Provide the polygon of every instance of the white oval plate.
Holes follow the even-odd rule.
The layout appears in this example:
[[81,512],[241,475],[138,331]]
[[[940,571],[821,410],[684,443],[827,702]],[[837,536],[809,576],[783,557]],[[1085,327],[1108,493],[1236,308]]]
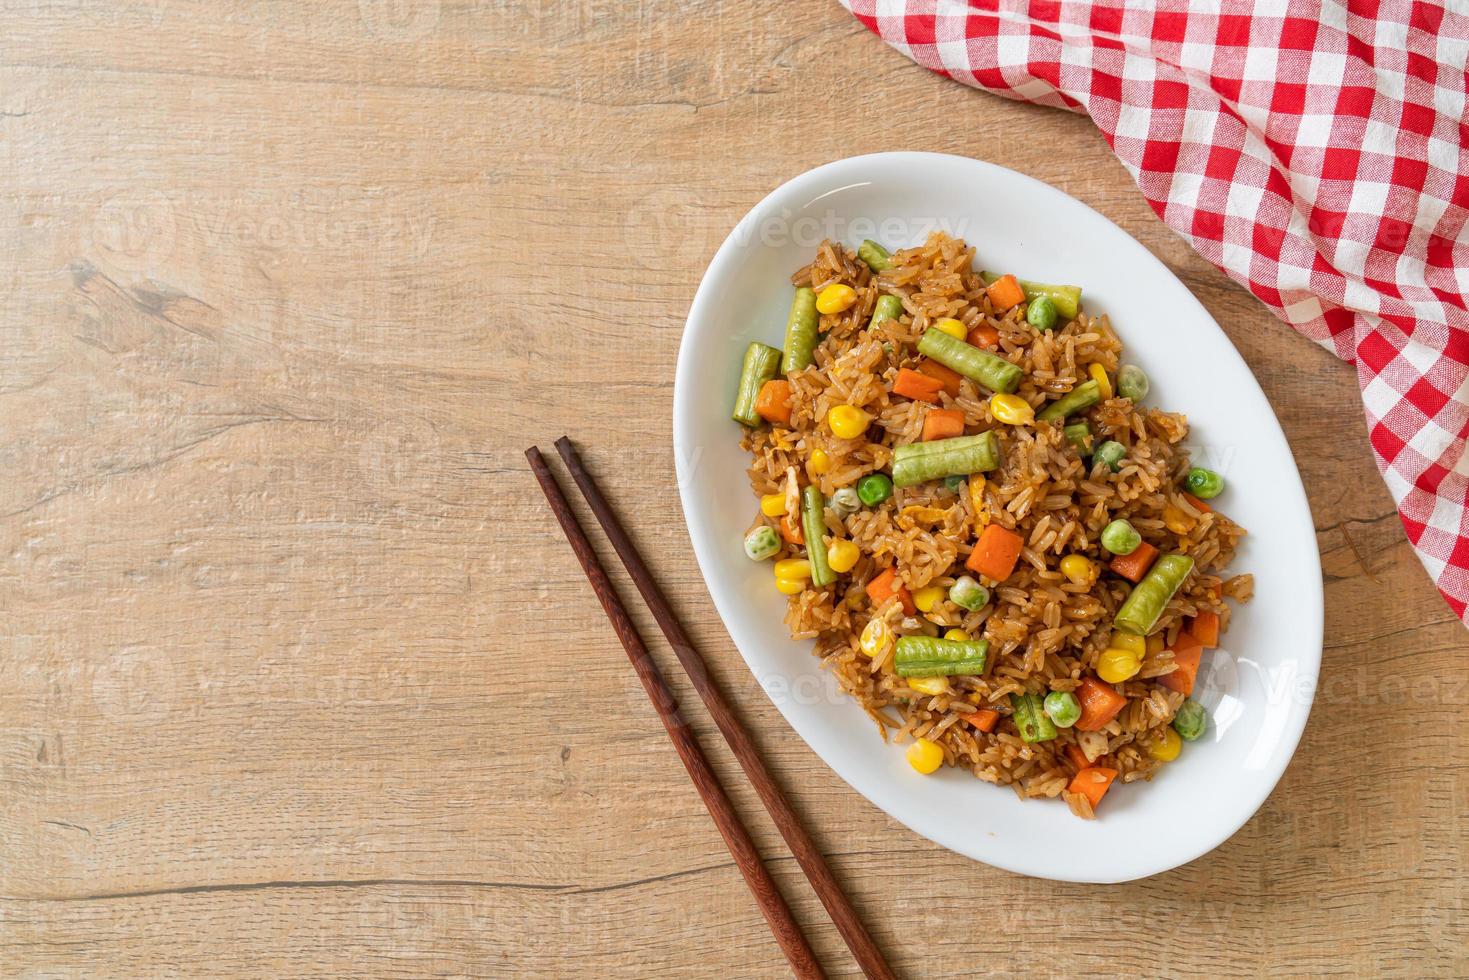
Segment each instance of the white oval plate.
[[[692,304],[678,359],[674,397],[674,446],[682,502],[694,550],[717,609],[752,672],[792,726],[833,770],[873,803],[922,836],[979,861],[1027,875],[1080,882],[1118,882],[1155,874],[1195,859],[1229,838],[1262,804],[1287,766],[1307,720],[1319,668],[1322,633],[1321,576],[1313,523],[1290,449],[1269,404],[1247,366],[1207,312],[1161,262],[1112,222],[1059,190],[997,166],[957,156],[904,152],[855,157],[819,167],[780,186],[741,220],[714,257]],[[783,622],[785,599],[774,590],[769,565],[746,559],[741,539],[758,506],[748,486],[740,426],[729,419],[741,356],[752,339],[782,347],[792,272],[807,262],[824,236],[853,246],[870,236],[892,249],[918,244],[936,227],[974,244],[979,265],[1042,281],[1081,284],[1086,310],[1109,313],[1125,344],[1125,358],[1144,367],[1153,382],[1148,403],[1188,414],[1196,460],[1223,473],[1229,484],[1218,505],[1249,531],[1233,567],[1256,575],[1256,597],[1238,608],[1221,649],[1206,654],[1199,696],[1214,719],[1205,735],[1151,781],[1114,786],[1093,821],[1079,820],[1060,799],[1020,801],[1013,792],[949,767],[925,778],[907,766],[902,746],[884,743],[869,720],[820,666],[809,641],[792,641]]]

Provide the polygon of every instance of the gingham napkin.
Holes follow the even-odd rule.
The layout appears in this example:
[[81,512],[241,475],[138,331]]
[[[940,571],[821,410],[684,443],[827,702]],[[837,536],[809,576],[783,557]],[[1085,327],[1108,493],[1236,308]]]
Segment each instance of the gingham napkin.
[[1152,9],[1126,9],[1119,3],[928,0],[840,0],[860,21],[917,63],[961,82],[1008,97],[1085,113],[1097,125],[1158,215],[1206,258],[1264,302],[1285,322],[1356,366],[1374,454],[1416,552],[1457,615],[1469,626],[1469,312],[1465,312],[1469,281],[1469,110],[1465,110],[1469,17],[1427,3],[1361,2],[1283,2],[1149,5]]

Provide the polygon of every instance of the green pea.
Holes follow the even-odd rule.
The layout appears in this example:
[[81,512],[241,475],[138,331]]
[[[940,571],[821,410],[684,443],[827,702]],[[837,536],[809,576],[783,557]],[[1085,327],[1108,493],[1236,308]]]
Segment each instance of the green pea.
[[1053,329],[1058,318],[1057,308],[1053,300],[1048,295],[1038,295],[1030,299],[1027,308],[1026,319],[1029,324],[1038,331],[1049,331]]
[[976,580],[968,575],[958,577],[948,592],[948,599],[967,611],[976,611],[984,607],[990,601],[990,592]]
[[780,541],[774,530],[768,526],[762,525],[749,532],[744,541],[745,552],[750,559],[757,561],[761,561],[772,557],[780,551],[781,546]]
[[961,475],[952,475],[945,478],[943,482],[946,488],[951,491],[956,493],[965,487],[967,481],[965,476]]
[[1185,479],[1185,485],[1190,493],[1200,499],[1207,500],[1218,496],[1224,489],[1224,478],[1213,471],[1198,466],[1190,469]]
[[1043,709],[1046,714],[1058,728],[1066,729],[1072,727],[1081,717],[1081,708],[1077,698],[1070,692],[1053,691],[1046,696],[1043,703]]
[[892,268],[890,253],[879,243],[870,239],[865,239],[858,248],[858,257],[875,273],[886,271]]
[[847,517],[861,509],[861,500],[856,490],[851,487],[844,487],[835,491],[827,504],[841,518]]
[[1194,741],[1201,737],[1207,727],[1208,721],[1208,713],[1204,707],[1192,699],[1188,699],[1179,708],[1172,723],[1175,730],[1184,741]]
[[1141,544],[1141,536],[1127,520],[1119,519],[1111,522],[1103,530],[1100,537],[1101,545],[1109,552],[1116,555],[1128,555],[1135,551]]
[[1117,393],[1121,396],[1131,399],[1134,403],[1140,403],[1147,395],[1150,389],[1150,383],[1147,375],[1141,368],[1135,365],[1128,364],[1121,366],[1118,374],[1117,385]]
[[1126,454],[1126,448],[1120,443],[1109,439],[1098,446],[1093,455],[1093,465],[1099,461],[1107,464],[1113,473],[1120,470],[1122,461]]
[[857,493],[862,503],[871,507],[877,506],[891,497],[893,489],[892,481],[886,474],[874,473],[862,478],[857,485]]

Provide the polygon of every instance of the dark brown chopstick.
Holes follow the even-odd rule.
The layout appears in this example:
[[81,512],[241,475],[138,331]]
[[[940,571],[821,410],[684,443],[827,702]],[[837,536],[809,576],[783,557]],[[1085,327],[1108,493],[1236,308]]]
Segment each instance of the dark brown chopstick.
[[624,647],[677,752],[755,898],[775,938],[798,978],[824,978],[824,973],[707,760],[686,721],[679,716],[676,701],[644,645],[569,504],[537,447],[525,451],[530,466],[601,604]]
[[568,438],[564,436],[554,444],[575,481],[714,720],[864,973],[875,980],[894,978],[894,974],[844,894],[815,842],[810,838],[768,770],[719,687],[710,678],[706,664],[677,619],[657,583]]

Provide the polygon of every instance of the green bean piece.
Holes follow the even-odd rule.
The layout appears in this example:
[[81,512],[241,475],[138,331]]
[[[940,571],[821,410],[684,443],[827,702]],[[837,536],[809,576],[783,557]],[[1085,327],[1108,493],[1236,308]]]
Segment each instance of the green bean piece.
[[857,251],[858,257],[875,273],[886,271],[892,267],[890,253],[880,244],[868,238],[862,242]]
[[782,354],[780,350],[758,342],[752,342],[745,351],[732,419],[748,427],[758,427],[763,421],[756,411],[756,404],[760,390],[766,382],[773,379],[778,368]]
[[1053,691],[1046,696],[1043,703],[1043,710],[1057,728],[1064,729],[1071,728],[1080,718],[1082,713],[1078,699],[1070,692]]
[[1027,302],[1026,322],[1035,329],[1042,332],[1049,331],[1055,327],[1058,315],[1054,300],[1048,295],[1042,294]]
[[1141,536],[1126,519],[1117,519],[1109,523],[1103,530],[1100,536],[1101,546],[1112,554],[1121,556],[1128,555],[1135,551],[1141,544]]
[[1114,626],[1140,635],[1150,634],[1165,608],[1194,568],[1194,558],[1181,554],[1170,554],[1159,557],[1144,578],[1132,588],[1131,592],[1114,617]]
[[1120,471],[1122,461],[1126,454],[1126,448],[1120,443],[1109,439],[1098,446],[1093,455],[1093,465],[1100,461],[1106,463],[1112,472]]
[[819,340],[815,292],[810,287],[798,287],[795,293],[790,310],[786,329],[784,354],[781,365],[782,372],[787,375],[797,370],[804,369],[812,363],[814,350]]
[[876,507],[891,497],[893,490],[893,482],[886,474],[874,473],[866,476],[859,480],[857,486],[857,493],[862,503],[870,507]]
[[851,487],[844,487],[835,491],[827,505],[836,512],[839,517],[845,518],[861,509],[861,500],[857,490]]
[[[1035,296],[1045,295],[1052,300],[1058,313],[1065,323],[1076,317],[1080,309],[1082,290],[1080,286],[1056,285],[1019,279],[1018,281],[1028,300]],[[984,271],[980,274],[987,285],[1001,278],[1000,274]]]
[[957,493],[967,484],[965,476],[953,475],[944,479],[944,484],[947,490]]
[[966,475],[995,469],[1000,463],[998,440],[992,430],[983,433],[897,447],[894,451],[892,469],[894,486],[901,488],[956,475]]
[[985,606],[990,601],[990,591],[975,579],[967,575],[958,577],[948,592],[948,599],[967,611],[977,611]]
[[811,581],[814,586],[821,587],[831,584],[836,578],[829,565],[826,546],[823,540],[826,529],[824,518],[825,500],[818,488],[813,485],[807,485],[802,494],[802,523],[811,571]]
[[1100,389],[1096,380],[1089,380],[1077,386],[1070,392],[1051,404],[1037,415],[1037,419],[1044,421],[1059,421],[1094,406],[1100,402]]
[[1012,717],[1023,741],[1030,743],[1040,742],[1054,739],[1057,735],[1056,727],[1044,711],[1041,695],[1033,693],[1011,695]]
[[1068,441],[1077,451],[1079,455],[1083,457],[1090,456],[1092,452],[1092,433],[1089,425],[1085,420],[1063,426],[1063,432]]
[[1150,389],[1150,382],[1146,373],[1139,366],[1128,364],[1120,366],[1117,381],[1117,392],[1120,396],[1128,398],[1136,404],[1145,399]]
[[931,326],[925,332],[917,344],[918,351],[994,392],[1011,393],[1017,388],[1023,373],[1020,367],[994,354],[971,345]]
[[889,294],[885,294],[876,301],[871,319],[868,325],[868,329],[876,328],[886,321],[896,319],[904,312],[902,301],[897,297]]
[[989,643],[984,640],[963,641],[921,636],[904,636],[896,639],[894,662],[896,671],[900,676],[911,677],[954,675],[976,675],[984,673]]
[[1184,741],[1194,741],[1201,737],[1206,729],[1209,720],[1207,710],[1200,704],[1192,699],[1187,699],[1179,708],[1171,725]]
[[772,557],[780,551],[781,545],[779,538],[774,529],[766,525],[762,525],[752,530],[746,537],[744,543],[745,552],[750,559],[757,561],[762,561]]
[[1202,500],[1207,500],[1218,496],[1224,490],[1224,478],[1215,472],[1201,467],[1195,467],[1190,469],[1185,479],[1185,486],[1192,495]]

